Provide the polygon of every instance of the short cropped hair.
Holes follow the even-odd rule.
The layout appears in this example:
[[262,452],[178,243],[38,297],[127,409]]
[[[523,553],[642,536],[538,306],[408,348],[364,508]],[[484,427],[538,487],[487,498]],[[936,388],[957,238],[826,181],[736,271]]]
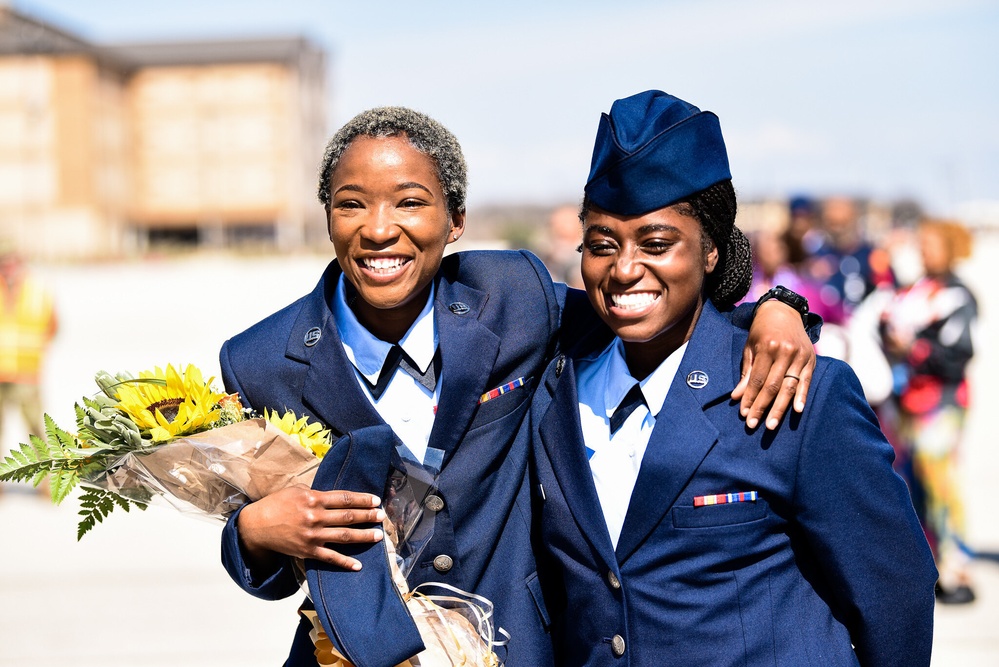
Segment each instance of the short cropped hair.
[[357,137],[364,136],[380,138],[402,136],[417,150],[429,157],[435,165],[439,182],[446,199],[448,210],[452,215],[465,212],[467,187],[467,167],[460,145],[455,136],[440,123],[427,115],[404,107],[379,107],[362,112],[349,121],[335,133],[326,146],[319,174],[318,200],[328,208],[331,202],[330,179],[344,152]]

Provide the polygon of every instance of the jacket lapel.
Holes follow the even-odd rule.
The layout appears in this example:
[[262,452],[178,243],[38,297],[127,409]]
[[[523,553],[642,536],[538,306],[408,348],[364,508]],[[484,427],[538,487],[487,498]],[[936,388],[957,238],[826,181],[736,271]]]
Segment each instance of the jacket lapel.
[[384,423],[365,395],[355,376],[353,368],[344,351],[329,304],[341,272],[335,260],[328,267],[318,286],[305,302],[290,335],[286,355],[309,364],[302,392],[303,403],[327,426],[338,436],[360,428]]
[[442,381],[441,392],[434,424],[429,441],[429,447],[443,450],[445,466],[466,432],[477,408],[480,395],[492,388],[487,385],[501,346],[499,337],[479,321],[480,314],[488,299],[488,294],[465,285],[442,278],[438,283],[434,312],[438,328],[439,342],[442,359]]
[[[662,409],[657,418],[642,464],[616,550],[617,561],[623,564],[669,511],[717,439],[718,430],[703,412],[706,407],[726,400],[736,383],[732,355],[728,353],[732,347],[732,325],[720,315],[710,303],[706,303]],[[707,379],[707,384],[699,389],[696,381],[688,382],[688,377],[701,372]]]
[[585,450],[579,416],[578,399],[574,361],[567,357],[560,377],[556,379],[552,373],[546,374],[546,390],[552,393],[552,400],[539,423],[539,435],[547,453],[563,496],[581,532],[608,565],[615,563],[614,551],[606,525]]

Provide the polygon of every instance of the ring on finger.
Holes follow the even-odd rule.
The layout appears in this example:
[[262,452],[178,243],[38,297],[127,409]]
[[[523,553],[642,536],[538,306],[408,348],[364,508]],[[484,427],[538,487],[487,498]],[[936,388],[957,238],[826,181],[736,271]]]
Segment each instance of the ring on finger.
[[800,382],[800,377],[789,373],[784,375],[784,378],[786,379],[790,378]]

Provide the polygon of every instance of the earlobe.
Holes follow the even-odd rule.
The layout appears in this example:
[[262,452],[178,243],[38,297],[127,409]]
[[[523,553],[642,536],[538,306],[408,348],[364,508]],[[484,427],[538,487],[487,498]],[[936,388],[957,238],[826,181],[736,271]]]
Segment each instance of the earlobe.
[[451,214],[450,219],[448,244],[455,242],[461,237],[464,231],[465,223],[465,213],[464,211]]
[[713,247],[707,254],[705,261],[705,274],[711,274],[717,266],[719,259],[717,247]]

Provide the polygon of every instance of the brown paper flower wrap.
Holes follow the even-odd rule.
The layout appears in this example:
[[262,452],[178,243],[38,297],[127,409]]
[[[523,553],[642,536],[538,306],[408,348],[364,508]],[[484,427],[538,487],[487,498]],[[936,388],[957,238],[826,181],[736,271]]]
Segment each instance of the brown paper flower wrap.
[[107,490],[129,499],[140,500],[152,493],[180,509],[223,520],[242,505],[294,484],[310,485],[321,460],[271,423],[261,418],[254,418],[174,440],[162,445],[124,454],[107,469],[84,479],[84,483]]
[[[394,557],[397,539],[393,522],[387,517],[383,523],[386,536],[386,548],[392,577],[418,629],[426,647],[424,651],[395,667],[501,667],[501,663],[492,649],[506,642],[495,641],[492,619],[492,603],[487,599],[444,584],[426,583],[411,590]],[[315,654],[320,667],[355,667],[352,663],[337,650],[326,634],[315,611],[304,609],[299,612],[314,625],[309,635],[316,647]],[[429,593],[433,588],[440,592],[435,594]]]

